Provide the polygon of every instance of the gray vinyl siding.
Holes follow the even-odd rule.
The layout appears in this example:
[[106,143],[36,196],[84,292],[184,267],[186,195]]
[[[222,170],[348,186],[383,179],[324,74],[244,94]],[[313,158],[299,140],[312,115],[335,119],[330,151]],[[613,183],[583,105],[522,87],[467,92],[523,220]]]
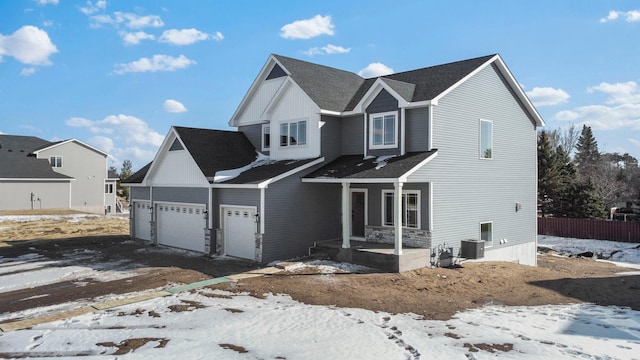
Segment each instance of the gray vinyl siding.
[[366,109],[367,119],[366,118],[367,127],[370,126],[370,117],[372,114],[395,111],[398,124],[396,137],[396,143],[399,145],[395,148],[383,149],[369,149],[369,131],[366,132],[367,140],[366,144],[367,148],[367,155],[374,156],[396,155],[400,155],[400,135],[404,130],[401,125],[402,123],[400,118],[401,114],[398,107],[398,101],[393,96],[383,89]]
[[148,187],[130,187],[130,199],[133,200],[150,200],[150,188]]
[[330,161],[340,156],[341,154],[341,145],[342,141],[341,124],[342,119],[328,116],[322,116],[320,120],[324,123],[321,128],[321,156],[325,157],[325,160]]
[[342,119],[342,139],[341,143],[342,155],[353,155],[364,154],[364,114],[351,117],[346,117]]
[[413,109],[409,109],[405,111],[405,125],[406,129],[405,136],[405,148],[406,152],[428,151],[428,128],[429,118],[428,120],[429,112],[428,107]]
[[302,183],[300,179],[301,173],[271,184],[266,190],[265,207],[265,232],[263,240],[263,262],[270,262],[276,260],[283,260],[307,255],[310,247],[317,241],[339,238],[342,230],[341,223],[340,186],[335,184],[324,184]]
[[258,212],[260,211],[260,190],[256,189],[231,189],[219,188],[217,189],[213,189],[213,197],[212,202],[213,206],[211,207],[213,219],[213,224],[212,228],[220,228],[220,205],[243,206],[250,206],[255,207]]
[[262,151],[262,128],[263,124],[255,124],[253,125],[242,126],[238,127],[238,131],[244,133],[245,135],[256,149],[264,153],[269,154],[269,151]]
[[[382,226],[382,190],[394,190],[393,184],[352,184],[350,188],[367,189],[368,194],[367,203],[368,225],[377,226]],[[420,229],[429,229],[429,187],[428,183],[405,183],[403,186],[403,190],[420,190]]]
[[[536,193],[537,189],[536,130],[534,125],[497,71],[492,67],[487,67],[442,98],[433,110],[433,147],[438,149],[438,156],[410,178],[433,182],[434,211],[433,247],[443,244],[458,251],[461,239],[479,239],[480,222],[493,221],[493,248],[497,248],[532,242],[536,240]],[[491,120],[493,124],[493,160],[479,159],[479,119]],[[516,202],[523,204],[521,211],[515,212]],[[500,244],[499,239],[508,239],[506,244]]]
[[[0,180],[0,210],[14,210],[37,209],[69,209],[69,204],[71,187],[70,180],[58,181],[50,181],[42,180],[38,181]],[[31,201],[31,193],[34,193],[34,202]]]
[[153,187],[153,202],[167,202],[186,203],[203,204],[208,205],[208,188],[180,187]]

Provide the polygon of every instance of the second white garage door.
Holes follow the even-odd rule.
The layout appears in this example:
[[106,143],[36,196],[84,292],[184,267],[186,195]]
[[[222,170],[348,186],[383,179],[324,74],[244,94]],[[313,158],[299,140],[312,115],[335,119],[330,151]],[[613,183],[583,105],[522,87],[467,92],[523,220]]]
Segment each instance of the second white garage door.
[[255,260],[255,234],[256,230],[255,215],[256,211],[252,208],[234,207],[223,207],[223,232],[226,255]]
[[206,221],[203,214],[205,208],[204,205],[190,204],[177,204],[157,203],[157,238],[159,244],[190,250],[201,252],[205,252],[205,231]]

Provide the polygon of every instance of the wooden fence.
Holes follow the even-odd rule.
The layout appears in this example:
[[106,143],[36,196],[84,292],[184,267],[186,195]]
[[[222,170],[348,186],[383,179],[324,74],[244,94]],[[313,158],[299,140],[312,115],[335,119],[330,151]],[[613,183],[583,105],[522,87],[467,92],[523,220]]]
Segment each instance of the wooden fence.
[[640,221],[610,221],[586,219],[558,218],[538,218],[538,234],[543,235],[587,239],[593,239],[635,243],[640,243]]

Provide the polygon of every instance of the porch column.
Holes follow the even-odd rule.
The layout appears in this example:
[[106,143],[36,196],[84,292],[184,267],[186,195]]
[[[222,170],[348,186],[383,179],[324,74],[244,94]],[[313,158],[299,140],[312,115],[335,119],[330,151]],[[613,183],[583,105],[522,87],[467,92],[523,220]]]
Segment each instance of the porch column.
[[402,194],[403,182],[398,182],[394,184],[394,192],[395,208],[394,215],[395,237],[395,242],[394,255],[402,255]]
[[350,248],[350,188],[349,183],[343,181],[342,186],[342,241],[343,239],[342,248]]

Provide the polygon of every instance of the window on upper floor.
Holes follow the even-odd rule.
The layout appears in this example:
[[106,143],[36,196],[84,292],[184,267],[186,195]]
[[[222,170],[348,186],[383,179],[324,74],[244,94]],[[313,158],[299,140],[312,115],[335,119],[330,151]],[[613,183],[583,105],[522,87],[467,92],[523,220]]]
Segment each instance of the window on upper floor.
[[262,126],[262,151],[269,151],[270,149],[270,125],[267,124]]
[[488,120],[481,119],[479,123],[480,130],[479,143],[479,157],[482,159],[493,159],[493,122]]
[[112,192],[113,194],[113,184],[105,184],[105,193],[111,194]]
[[493,223],[491,222],[482,222],[484,223],[480,223],[480,240],[486,241],[485,242],[485,247],[489,247],[493,245],[492,232],[492,227]]
[[[402,212],[401,216],[402,220],[402,226],[408,228],[420,228],[420,191],[414,190],[403,190],[402,195]],[[395,206],[394,199],[394,190],[383,190],[383,207],[382,211],[383,215],[383,225],[388,226],[394,226],[394,210]]]
[[398,129],[397,112],[389,112],[385,113],[374,114],[370,115],[369,128],[369,144],[371,149],[393,148],[397,147]]
[[52,167],[57,168],[61,168],[62,166],[62,157],[60,156],[51,156],[50,159],[50,163]]
[[280,128],[280,147],[294,146],[305,145],[307,137],[307,120],[301,120],[301,121],[281,123]]

